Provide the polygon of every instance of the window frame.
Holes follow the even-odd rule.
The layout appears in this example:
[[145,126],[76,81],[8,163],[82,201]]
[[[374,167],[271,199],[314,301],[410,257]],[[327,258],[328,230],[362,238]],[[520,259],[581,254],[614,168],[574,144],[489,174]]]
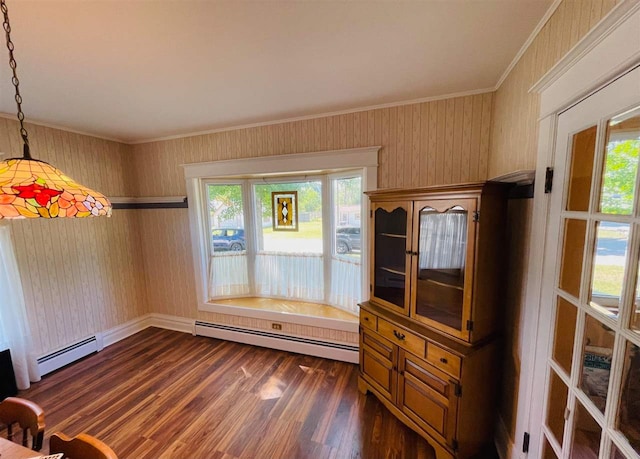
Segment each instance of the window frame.
[[[196,311],[229,314],[271,320],[279,318],[279,313],[217,304],[207,300],[208,283],[209,243],[205,238],[208,221],[202,211],[205,196],[203,182],[219,182],[287,174],[300,176],[324,173],[329,174],[359,170],[362,174],[362,192],[375,190],[377,186],[378,153],[381,146],[368,147],[320,152],[293,154],[189,164],[183,165],[187,191],[189,220],[196,292]],[[354,323],[326,319],[288,314],[287,321],[304,325],[321,326],[325,321],[335,329],[354,331]],[[361,254],[362,258],[362,298],[368,298],[369,272],[368,250],[363,250]],[[246,228],[253,223],[245,220],[245,238],[247,242],[247,251],[255,249],[253,237],[246,237]],[[369,215],[369,199],[362,198],[362,216]],[[368,241],[367,225],[362,223],[361,236],[363,241]],[[245,191],[243,204],[247,207],[247,198],[253,194]],[[328,212],[330,206],[325,206]]]

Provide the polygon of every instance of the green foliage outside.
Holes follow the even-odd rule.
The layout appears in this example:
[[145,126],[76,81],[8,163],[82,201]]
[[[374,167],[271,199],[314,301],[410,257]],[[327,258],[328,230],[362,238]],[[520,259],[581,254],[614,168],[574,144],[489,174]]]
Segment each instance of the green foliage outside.
[[636,178],[640,148],[640,140],[627,140],[623,141],[613,141],[608,144],[607,151],[601,201],[601,209],[603,213],[614,214],[622,214],[627,215],[632,213]]

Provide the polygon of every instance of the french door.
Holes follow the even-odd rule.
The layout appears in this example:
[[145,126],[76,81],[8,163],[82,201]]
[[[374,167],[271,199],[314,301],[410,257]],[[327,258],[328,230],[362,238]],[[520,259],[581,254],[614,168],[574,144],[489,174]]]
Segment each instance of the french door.
[[539,434],[530,452],[541,458],[598,458],[603,459],[640,458],[640,281],[640,175],[638,171],[640,151],[640,68],[636,68],[562,114],[558,118],[554,167],[555,180],[551,197],[542,296],[541,327],[548,327],[548,341],[544,345],[545,370],[538,376],[544,379],[544,403],[538,408]]

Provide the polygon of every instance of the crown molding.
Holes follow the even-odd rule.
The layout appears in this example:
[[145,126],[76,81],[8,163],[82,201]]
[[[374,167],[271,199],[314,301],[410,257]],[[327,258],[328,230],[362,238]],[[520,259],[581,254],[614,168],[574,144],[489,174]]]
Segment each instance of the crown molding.
[[522,46],[509,65],[505,70],[497,82],[493,91],[497,91],[506,79],[539,34],[545,25],[557,9],[563,0],[555,0],[548,9],[545,14],[538,23],[528,38]]

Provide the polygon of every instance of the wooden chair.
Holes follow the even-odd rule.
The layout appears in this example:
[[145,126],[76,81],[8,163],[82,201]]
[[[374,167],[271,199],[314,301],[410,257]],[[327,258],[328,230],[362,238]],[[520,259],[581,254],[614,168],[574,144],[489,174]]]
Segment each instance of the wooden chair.
[[0,423],[7,426],[8,439],[13,441],[12,425],[16,423],[21,427],[23,434],[22,445],[27,447],[27,431],[30,431],[32,438],[32,449],[38,451],[42,448],[45,426],[43,409],[35,403],[28,400],[16,397],[7,397],[4,401],[0,402]]
[[71,438],[60,432],[52,434],[49,441],[50,447],[50,454],[63,453],[65,458],[72,459],[117,459],[117,456],[111,448],[101,441],[87,434],[82,433],[73,438]]

